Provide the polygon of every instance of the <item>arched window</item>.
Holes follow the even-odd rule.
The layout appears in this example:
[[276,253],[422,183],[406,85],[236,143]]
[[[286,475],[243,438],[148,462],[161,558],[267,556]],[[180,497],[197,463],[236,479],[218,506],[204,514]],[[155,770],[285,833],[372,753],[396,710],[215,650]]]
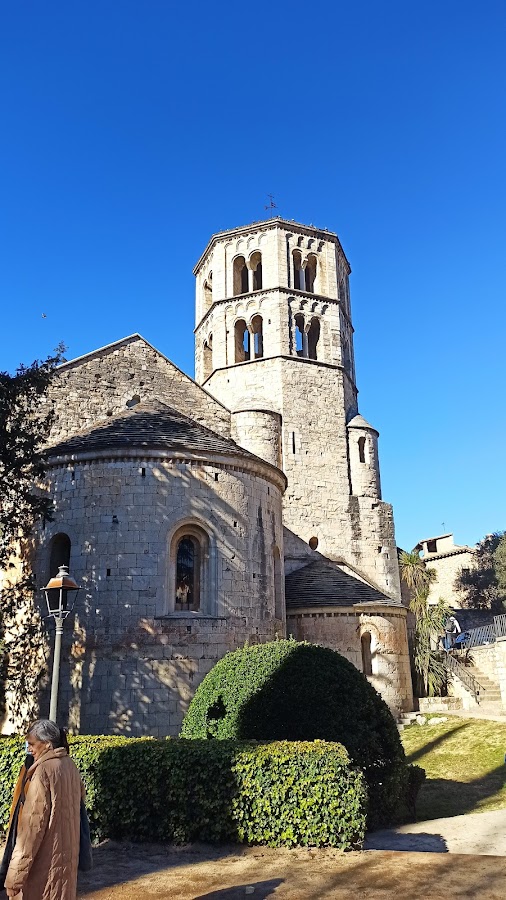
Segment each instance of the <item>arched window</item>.
[[200,543],[194,535],[185,535],[177,542],[176,559],[175,600],[175,611],[196,611],[200,610],[201,564],[201,550]]
[[295,342],[296,352],[297,356],[302,357],[304,356],[304,316],[301,314],[297,314],[295,317]]
[[250,335],[245,321],[241,319],[236,322],[235,327],[235,362],[242,362],[248,360],[250,357]]
[[297,289],[304,290],[305,285],[304,276],[304,272],[302,268],[302,259],[300,251],[296,250],[293,253],[293,261],[294,283],[294,288]]
[[358,440],[359,459],[360,463],[366,463],[366,440],[365,436],[358,437]]
[[263,324],[261,315],[255,315],[251,322],[251,329],[253,336],[254,359],[263,357]]
[[262,289],[262,262],[261,253],[257,251],[252,254],[250,261],[250,265],[253,275],[253,289],[254,291]]
[[49,576],[51,578],[57,575],[60,566],[64,565],[70,568],[70,564],[71,542],[69,537],[64,533],[59,533],[53,537],[50,547]]
[[249,288],[248,279],[248,270],[244,256],[239,256],[234,260],[233,269],[233,286],[234,296],[246,293],[248,293]]
[[205,380],[211,375],[213,369],[212,350],[212,335],[209,335],[208,340],[204,342],[203,347],[203,374]]
[[169,612],[195,613],[202,612],[213,615],[215,607],[215,575],[210,577],[210,538],[206,531],[197,524],[190,523],[180,527],[172,536],[170,546],[169,583]]
[[305,290],[310,293],[314,293],[314,289],[316,277],[317,269],[317,259],[315,255],[311,254],[308,257],[305,269]]
[[318,360],[317,350],[320,334],[320,324],[318,318],[312,318],[308,334],[308,357],[314,360]]
[[205,281],[203,286],[204,304],[205,312],[211,307],[213,301],[212,280],[212,272],[210,271]]
[[362,633],[361,640],[362,665],[364,676],[370,676],[373,674],[372,667],[371,638],[371,634],[368,632]]

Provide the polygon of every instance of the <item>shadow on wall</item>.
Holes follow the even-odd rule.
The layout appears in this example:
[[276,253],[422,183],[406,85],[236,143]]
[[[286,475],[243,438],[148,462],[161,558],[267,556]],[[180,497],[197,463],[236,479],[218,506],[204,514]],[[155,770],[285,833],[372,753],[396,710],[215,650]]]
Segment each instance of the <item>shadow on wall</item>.
[[[110,531],[104,532],[103,525],[91,527],[86,542],[72,534],[71,571],[83,588],[78,601],[74,622],[65,625],[59,709],[61,721],[66,723],[69,710],[69,726],[76,731],[106,731],[129,735],[157,734],[152,715],[158,704],[163,704],[172,721],[179,723],[170,730],[176,734],[194,690],[216,660],[201,661],[209,625],[199,617],[154,621],[160,606],[160,597],[167,594],[166,574],[169,550],[160,537],[158,551],[153,551],[152,540],[143,530],[143,523],[164,535],[180,522],[192,518],[205,524],[217,535],[217,582],[222,584],[220,615],[241,616],[242,640],[255,637],[255,626],[274,622],[275,573],[273,556],[269,556],[276,534],[272,516],[255,509],[255,525],[250,525],[251,498],[245,491],[240,495],[240,483],[231,483],[237,503],[233,505],[213,490],[216,473],[204,470],[189,471],[159,465],[151,470],[157,486],[148,517],[137,498],[114,511],[114,499],[108,501],[108,509],[102,509],[102,519],[110,514]],[[147,558],[153,574],[140,576],[123,574],[109,578],[108,560],[121,569],[125,543],[135,541],[140,555],[149,546]],[[241,541],[256,561],[256,580],[249,585],[241,568],[243,555],[236,550]],[[213,633],[212,638],[227,650],[235,648],[233,628]],[[65,532],[65,509],[58,510],[55,528]],[[251,611],[240,605],[254,607],[255,621],[244,624],[243,618]],[[119,489],[122,476],[111,473],[111,487]],[[236,599],[237,585],[244,582],[244,595]],[[254,604],[245,598],[255,587]],[[42,701],[42,709],[48,704],[47,692]],[[218,472],[220,481],[229,474]]]

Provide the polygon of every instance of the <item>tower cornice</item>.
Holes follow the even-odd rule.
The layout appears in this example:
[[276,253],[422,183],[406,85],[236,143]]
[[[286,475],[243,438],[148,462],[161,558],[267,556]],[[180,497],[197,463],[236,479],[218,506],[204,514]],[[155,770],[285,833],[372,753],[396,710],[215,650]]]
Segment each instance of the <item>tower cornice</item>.
[[298,297],[316,302],[330,304],[340,309],[352,332],[354,331],[351,319],[346,310],[345,305],[341,300],[292,288],[282,286],[275,287],[239,295],[233,295],[213,302],[211,306],[194,329],[194,334],[197,334],[201,327],[208,319],[215,308],[238,301],[249,299],[257,297],[259,298],[277,293],[289,296]]
[[213,234],[196,264],[192,274],[197,275],[204,261],[217,242],[227,237],[238,236],[248,234],[252,231],[266,231],[274,229],[292,230],[310,236],[330,241],[338,247],[348,267],[348,276],[351,272],[351,267],[337,234],[326,229],[321,229],[311,225],[306,225],[279,217],[275,217],[270,219],[251,223],[233,229],[229,229]]

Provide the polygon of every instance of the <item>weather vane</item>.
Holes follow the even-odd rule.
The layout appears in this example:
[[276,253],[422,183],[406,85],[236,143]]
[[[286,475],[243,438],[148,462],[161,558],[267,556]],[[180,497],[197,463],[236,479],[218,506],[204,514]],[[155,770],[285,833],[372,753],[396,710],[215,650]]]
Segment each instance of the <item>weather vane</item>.
[[278,208],[277,207],[277,206],[274,202],[274,196],[271,194],[266,194],[269,199],[269,204],[264,207],[265,210],[269,210],[270,214],[270,218],[271,217],[275,214],[271,211]]

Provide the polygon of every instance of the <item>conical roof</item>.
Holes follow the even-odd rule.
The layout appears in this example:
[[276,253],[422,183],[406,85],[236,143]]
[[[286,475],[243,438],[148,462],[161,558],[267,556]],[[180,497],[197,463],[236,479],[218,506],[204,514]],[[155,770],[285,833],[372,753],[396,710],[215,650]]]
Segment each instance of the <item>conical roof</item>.
[[232,440],[219,435],[158,400],[145,404],[141,403],[109,419],[105,422],[89,427],[46,449],[46,454],[48,458],[100,451],[119,450],[133,448],[161,449],[165,450],[199,452],[224,453],[251,459],[258,459],[254,455],[243,449]]
[[379,434],[375,428],[369,424],[361,414],[357,414],[348,422],[347,427],[349,428],[364,429],[368,430],[373,431],[378,435]]

